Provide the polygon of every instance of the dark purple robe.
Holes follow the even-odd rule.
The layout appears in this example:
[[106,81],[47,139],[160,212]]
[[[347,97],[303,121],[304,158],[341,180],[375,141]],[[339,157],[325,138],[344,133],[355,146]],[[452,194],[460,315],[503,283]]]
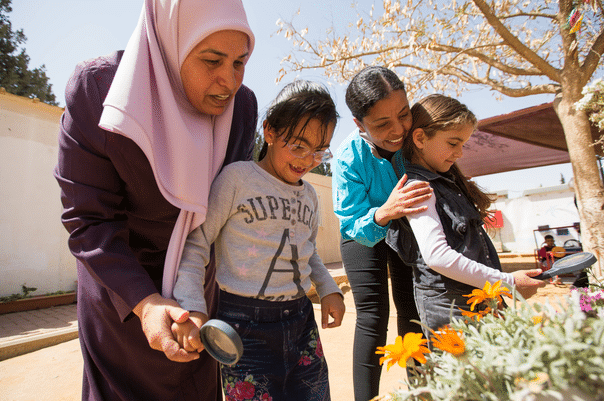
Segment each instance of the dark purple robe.
[[[142,331],[140,320],[131,311],[145,297],[161,290],[164,261],[169,241],[179,210],[162,196],[156,183],[149,163],[141,149],[129,138],[100,129],[98,124],[102,111],[102,105],[113,79],[123,51],[80,63],[67,84],[65,112],[62,117],[59,138],[59,160],[54,174],[60,185],[64,211],[61,219],[69,233],[69,248],[77,259],[78,281],[78,311],[79,333],[84,362],[83,400],[220,400],[219,370],[215,361],[204,351],[199,360],[186,363],[171,362],[162,352],[151,349]],[[236,95],[233,120],[225,163],[251,159],[257,120],[257,101],[252,91],[243,85]],[[214,313],[216,289],[213,266],[209,266],[205,296]]]

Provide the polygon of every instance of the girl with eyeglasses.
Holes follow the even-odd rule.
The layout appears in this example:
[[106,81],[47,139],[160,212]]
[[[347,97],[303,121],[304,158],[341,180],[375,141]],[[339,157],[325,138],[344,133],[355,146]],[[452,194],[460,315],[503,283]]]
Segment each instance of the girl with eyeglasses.
[[232,366],[221,365],[223,389],[227,398],[244,395],[245,399],[300,400],[330,400],[327,367],[311,302],[305,295],[313,282],[321,299],[322,327],[328,328],[340,326],[345,310],[342,293],[317,254],[316,241],[318,226],[318,198],[312,186],[301,177],[331,156],[328,149],[338,117],[335,105],[327,90],[321,85],[306,81],[296,81],[284,87],[270,107],[263,125],[265,142],[258,162],[238,162],[226,166],[212,184],[209,203],[209,213],[204,223],[189,234],[185,244],[174,290],[175,299],[190,312],[190,321],[173,325],[173,332],[184,350],[190,352],[203,350],[198,329],[209,319],[203,293],[205,267],[210,258],[210,244],[215,243],[216,263],[216,277],[220,290],[217,318],[229,323],[241,337],[244,351],[238,363]]

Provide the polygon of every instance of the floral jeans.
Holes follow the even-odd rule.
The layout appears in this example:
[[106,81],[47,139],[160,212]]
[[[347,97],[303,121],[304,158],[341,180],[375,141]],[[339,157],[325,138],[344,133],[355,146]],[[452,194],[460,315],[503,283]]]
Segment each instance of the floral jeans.
[[304,401],[330,401],[327,363],[324,356],[311,302],[306,296],[296,300],[275,302],[242,297],[221,291],[220,296],[217,318],[229,323],[241,336],[244,352],[238,363],[232,366],[221,365],[222,383],[226,401],[252,400],[265,401],[299,400]]

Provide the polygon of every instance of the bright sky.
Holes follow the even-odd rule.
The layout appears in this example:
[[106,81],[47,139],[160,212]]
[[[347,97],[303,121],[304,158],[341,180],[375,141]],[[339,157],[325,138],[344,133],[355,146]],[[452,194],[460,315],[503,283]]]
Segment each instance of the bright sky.
[[[77,62],[125,48],[139,17],[143,0],[12,0],[13,12],[8,15],[14,30],[22,29],[27,38],[25,45],[26,52],[30,57],[30,69],[44,65],[59,104],[64,106],[64,87]],[[322,33],[332,26],[344,34],[357,19],[357,11],[351,8],[352,0],[243,0],[251,27],[256,37],[256,44],[253,55],[247,65],[244,83],[256,93],[262,118],[267,106],[285,83],[292,81],[296,76],[289,73],[278,86],[274,81],[281,67],[280,60],[293,50],[293,44],[281,35],[276,35],[276,21],[280,18],[287,21],[294,19],[294,24],[298,27],[308,26],[311,33],[315,32]],[[572,170],[569,164],[558,165],[474,178],[478,184],[491,191],[506,189],[518,193],[523,190],[537,187],[559,185],[561,173],[567,182],[572,178]],[[481,119],[552,101],[554,96],[535,96],[516,99],[506,98],[502,101],[497,101],[494,93],[487,90],[475,90],[462,95],[461,100]],[[299,77],[329,84],[341,118],[332,141],[332,149],[336,149],[339,144],[354,128],[352,117],[345,104],[344,95],[346,86],[330,81],[319,71],[305,73]],[[374,2],[369,0],[357,0],[357,9],[367,14]],[[300,9],[300,15],[294,15]]]

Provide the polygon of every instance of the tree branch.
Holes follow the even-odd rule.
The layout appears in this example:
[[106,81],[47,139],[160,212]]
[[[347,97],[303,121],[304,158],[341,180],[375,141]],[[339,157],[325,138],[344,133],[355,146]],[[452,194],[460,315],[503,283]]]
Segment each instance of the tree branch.
[[[454,56],[465,55],[475,58],[507,74],[523,76],[538,76],[543,75],[541,71],[535,68],[528,69],[511,66],[501,62],[496,59],[481,52],[476,48],[468,49],[463,49],[458,47],[442,44],[421,44],[416,47],[427,51],[441,52],[456,55]],[[327,58],[319,64],[308,67],[313,68],[327,67],[343,62],[347,62],[355,59],[359,59],[369,56],[374,56],[387,53],[396,50],[404,50],[410,48],[407,46],[391,46],[387,47],[382,47],[375,50],[351,55],[334,58]],[[299,39],[308,44],[311,51],[305,52],[321,59],[324,57],[304,38]],[[495,47],[503,44],[503,42],[486,46],[486,44],[480,48]]]
[[474,3],[484,15],[487,21],[509,46],[515,50],[519,54],[541,71],[552,80],[556,82],[561,82],[560,71],[552,66],[527,47],[515,36],[510,32],[492,12],[489,6],[485,2],[484,0],[473,0]]
[[[512,88],[499,81],[489,78],[487,72],[486,76],[481,78],[474,75],[469,74],[462,70],[452,67],[438,69],[438,74],[454,77],[465,83],[472,85],[485,85],[505,95],[512,97],[520,97],[539,94],[555,94],[560,89],[560,85],[556,83],[533,85],[529,84],[521,88]],[[412,64],[397,63],[396,67],[408,68],[420,72],[431,79],[435,70],[420,67]],[[417,86],[421,86],[426,81],[423,77],[418,80]]]
[[502,19],[509,19],[519,17],[531,17],[529,18],[538,17],[547,18],[555,20],[557,16],[552,14],[536,13],[530,13],[521,12],[514,14],[510,14],[506,16],[500,16],[497,18]]
[[[476,49],[463,49],[447,45],[437,44],[439,45],[429,45],[428,50],[437,50],[449,53],[467,54],[472,57],[474,57],[487,64],[505,73],[514,75],[531,76],[543,75],[540,69],[527,69],[510,66],[484,54]],[[498,46],[495,44],[491,46]]]
[[602,29],[598,35],[596,39],[592,45],[588,54],[585,59],[583,65],[579,68],[581,68],[582,77],[585,79],[581,83],[582,87],[586,85],[599,64],[604,50],[604,29]]

